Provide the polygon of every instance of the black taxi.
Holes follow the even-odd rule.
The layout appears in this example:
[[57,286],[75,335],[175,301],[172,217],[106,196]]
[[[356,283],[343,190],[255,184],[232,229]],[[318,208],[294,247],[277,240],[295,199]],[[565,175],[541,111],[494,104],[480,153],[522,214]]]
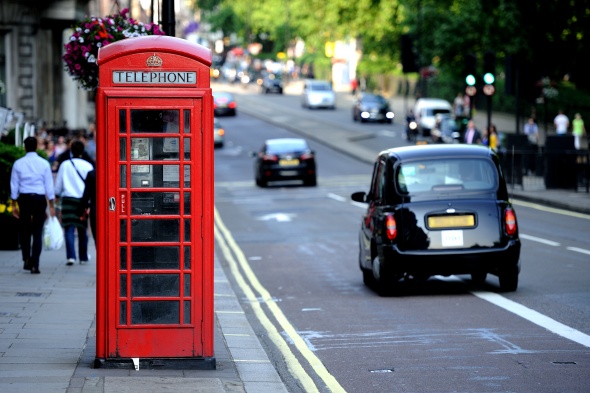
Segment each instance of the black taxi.
[[517,290],[520,267],[520,243],[515,210],[511,204],[498,156],[493,150],[482,146],[453,144],[455,145],[423,145],[394,148],[380,152],[374,164],[372,179],[369,191],[354,192],[351,196],[352,200],[368,204],[362,219],[359,234],[359,263],[365,285],[375,288],[380,295],[390,294],[400,280],[424,280],[435,275],[447,276],[469,274],[475,283],[484,283],[488,273],[498,276],[501,291],[513,291]]

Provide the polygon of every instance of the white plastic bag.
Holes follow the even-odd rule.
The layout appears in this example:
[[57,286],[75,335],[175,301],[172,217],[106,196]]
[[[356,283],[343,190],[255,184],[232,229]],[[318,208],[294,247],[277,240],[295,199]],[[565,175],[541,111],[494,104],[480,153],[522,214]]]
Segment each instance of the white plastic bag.
[[43,238],[44,246],[46,250],[59,250],[63,246],[64,242],[64,233],[61,225],[57,217],[53,216],[49,216],[44,225],[43,234]]

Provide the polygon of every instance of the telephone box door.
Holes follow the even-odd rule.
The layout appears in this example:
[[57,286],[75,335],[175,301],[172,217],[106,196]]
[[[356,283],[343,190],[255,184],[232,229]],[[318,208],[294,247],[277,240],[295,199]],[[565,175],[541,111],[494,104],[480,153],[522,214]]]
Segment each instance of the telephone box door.
[[203,312],[202,247],[201,227],[202,201],[202,99],[197,97],[185,99],[108,98],[107,123],[110,134],[107,142],[108,176],[107,196],[109,200],[106,228],[108,247],[107,314],[110,321],[117,321],[108,325],[107,357],[120,358],[193,357],[203,355],[201,325]]

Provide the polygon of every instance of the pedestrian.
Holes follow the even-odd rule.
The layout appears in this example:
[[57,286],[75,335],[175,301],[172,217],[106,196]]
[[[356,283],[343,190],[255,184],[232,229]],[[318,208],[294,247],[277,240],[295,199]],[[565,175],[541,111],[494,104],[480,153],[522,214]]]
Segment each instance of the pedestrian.
[[71,146],[73,142],[77,140],[82,142],[83,147],[84,145],[84,150],[81,158],[90,163],[94,168],[95,162],[90,156],[86,150],[85,145],[79,135],[77,137],[70,139],[65,151],[60,154],[56,154],[56,157],[53,164],[54,172],[58,170],[60,165],[65,161],[70,159],[72,157],[71,150]]
[[28,137],[24,140],[25,156],[15,161],[12,168],[10,185],[13,210],[13,216],[18,219],[19,239],[25,270],[30,270],[32,274],[40,274],[39,263],[42,247],[43,226],[46,219],[46,212],[48,203],[50,216],[55,216],[54,200],[55,196],[52,172],[49,162],[36,153],[37,141],[36,137]]
[[67,144],[65,136],[58,136],[57,141],[55,144],[55,153],[56,157],[63,153],[64,152],[68,149],[68,144]]
[[50,165],[52,165],[55,160],[56,156],[55,155],[55,144],[53,140],[51,139],[46,139],[44,142],[44,148],[45,152],[47,155]]
[[558,114],[554,119],[554,124],[556,131],[557,135],[566,135],[567,131],[569,127],[569,118],[564,114],[563,110],[559,109]]
[[476,129],[474,120],[469,120],[467,126],[464,136],[464,142],[468,144],[481,144],[482,140],[481,133],[480,131]]
[[358,82],[356,78],[353,78],[351,81],[351,94],[354,96],[356,94],[358,86]]
[[498,140],[499,138],[496,126],[494,124],[490,124],[489,128],[488,129],[488,145],[493,151],[497,151],[498,147]]
[[94,123],[90,123],[87,130],[87,141],[85,146],[85,150],[93,161],[96,161],[96,151],[95,130],[95,125]]
[[463,99],[464,100],[463,105],[464,106],[463,111],[463,117],[467,118],[471,118],[472,116],[471,103],[471,99],[469,95],[465,95]]
[[55,190],[59,202],[61,202],[61,223],[65,230],[66,256],[67,260],[66,265],[71,266],[76,260],[75,238],[76,230],[78,235],[78,248],[80,264],[88,262],[87,243],[88,243],[87,228],[87,217],[81,219],[78,213],[85,187],[85,180],[88,173],[94,169],[92,165],[82,158],[84,151],[84,145],[82,141],[78,140],[74,140],[71,145],[71,157],[60,165],[58,171],[55,183]]
[[586,131],[584,123],[580,113],[576,113],[573,121],[572,122],[572,132],[574,136],[574,143],[576,151],[581,149],[581,141],[582,137],[586,135]]
[[89,218],[92,235],[96,245],[96,177],[96,173],[94,168],[93,170],[89,171],[86,177],[85,182],[85,186],[78,213],[78,216],[83,220],[86,216]]
[[460,91],[455,98],[453,102],[453,110],[456,118],[460,118],[464,116],[465,111],[464,110],[464,100],[463,95]]
[[538,143],[538,126],[535,121],[534,117],[530,117],[523,127],[524,134],[527,136],[530,145],[537,147]]

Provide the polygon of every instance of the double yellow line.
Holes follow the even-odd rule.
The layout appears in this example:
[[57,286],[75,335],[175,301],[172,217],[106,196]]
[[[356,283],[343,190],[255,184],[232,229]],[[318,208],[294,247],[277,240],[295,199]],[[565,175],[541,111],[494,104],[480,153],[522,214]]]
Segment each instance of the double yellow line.
[[295,347],[330,391],[335,392],[345,392],[338,382],[328,371],[323,364],[307,346],[305,342],[288,320],[269,293],[261,284],[252,270],[244,254],[223,222],[215,206],[214,214],[215,232],[215,239],[222,253],[230,268],[231,273],[247,298],[251,303],[255,315],[268,334],[268,336],[280,351],[290,372],[300,383],[305,392],[319,392],[318,388],[292,351],[289,345],[268,317],[262,306],[266,305],[269,312],[293,343]]

